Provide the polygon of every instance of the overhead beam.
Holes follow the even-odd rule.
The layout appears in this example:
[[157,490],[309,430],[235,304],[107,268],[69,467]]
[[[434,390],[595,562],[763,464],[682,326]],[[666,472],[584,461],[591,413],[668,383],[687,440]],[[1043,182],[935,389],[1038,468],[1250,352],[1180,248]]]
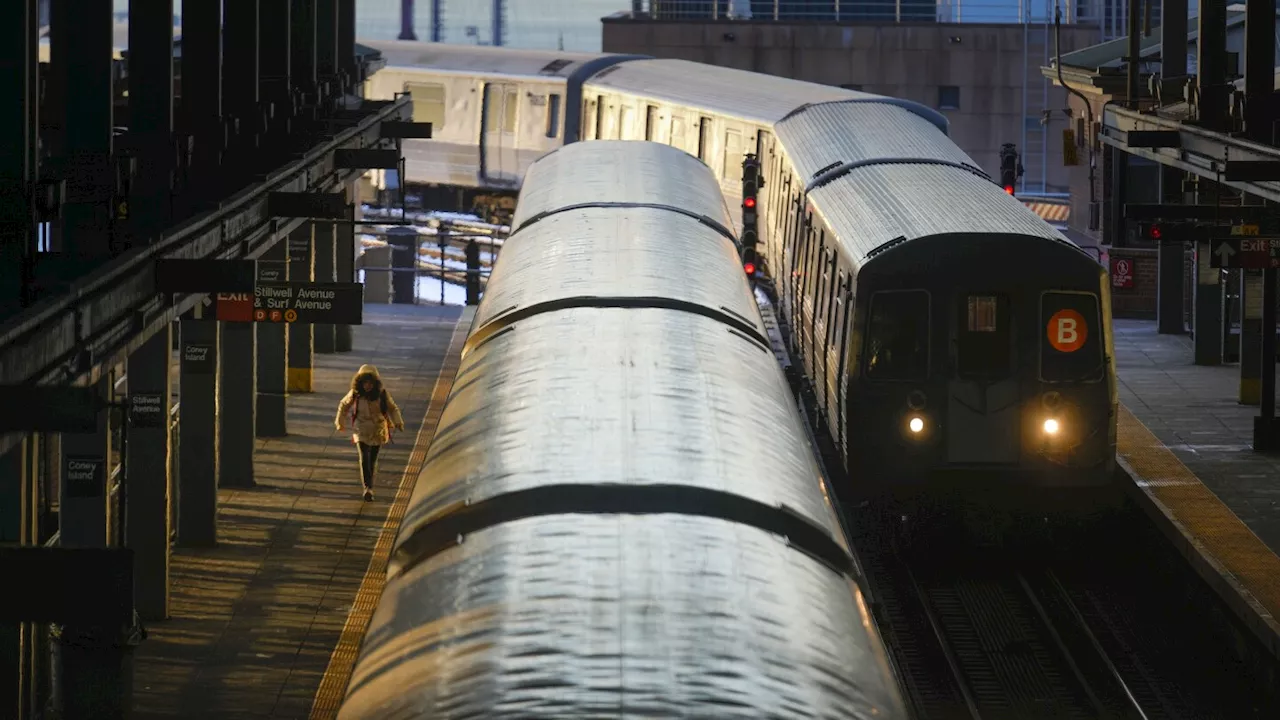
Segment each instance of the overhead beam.
[[[105,264],[99,272],[73,283],[69,292],[28,309],[0,327],[0,384],[48,383],[79,384],[100,378],[103,369],[120,361],[166,324],[201,301],[200,295],[170,297],[159,292],[155,282],[154,264],[157,259],[256,259],[280,235],[288,232],[306,220],[275,218],[267,212],[269,193],[339,190],[361,172],[335,170],[333,159],[335,150],[378,146],[381,122],[410,119],[413,110],[408,96],[392,101],[365,101],[370,114],[357,124],[224,203],[218,211],[201,216],[169,231],[163,241]],[[7,451],[21,436],[0,435],[0,453]]]
[[[1267,146],[1242,138],[1236,138],[1154,115],[1144,114],[1117,107],[1107,107],[1104,112],[1101,141],[1121,151],[1196,175],[1274,202],[1280,202],[1280,182],[1259,178],[1274,177],[1280,180],[1280,148]],[[1177,133],[1178,141],[1175,147],[1138,147],[1128,141],[1136,133]],[[1170,136],[1137,135],[1141,138],[1166,137]]]

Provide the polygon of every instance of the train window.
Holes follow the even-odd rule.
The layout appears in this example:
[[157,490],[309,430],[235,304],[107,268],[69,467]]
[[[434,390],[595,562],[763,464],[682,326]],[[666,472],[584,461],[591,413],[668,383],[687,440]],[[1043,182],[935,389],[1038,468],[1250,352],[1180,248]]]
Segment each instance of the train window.
[[438,132],[444,127],[446,118],[446,90],[443,85],[431,83],[407,83],[406,90],[410,94],[413,107],[413,122],[432,122],[433,131]]
[[1045,292],[1041,299],[1040,372],[1042,381],[1051,383],[1096,382],[1103,378],[1106,364],[1103,333],[1096,295],[1082,292]]
[[517,114],[519,99],[518,93],[513,87],[509,87],[504,94],[504,106],[502,131],[508,133],[515,133],[517,124]]
[[923,290],[895,291],[879,291],[872,296],[867,331],[865,372],[868,379],[879,381],[900,381],[925,379],[928,371],[929,341],[929,295]]
[[698,159],[706,162],[708,155],[708,145],[710,137],[710,128],[711,122],[709,118],[700,118],[698,139],[697,154]]
[[604,116],[605,108],[605,101],[603,95],[598,95],[596,103],[595,130],[595,134],[594,139],[603,139]]
[[686,124],[684,118],[673,115],[672,119],[670,145],[677,148],[684,150],[685,140],[685,128]]
[[559,134],[559,127],[561,107],[561,96],[558,94],[550,94],[547,109],[547,124],[546,137],[551,138],[556,138]]
[[735,129],[726,129],[722,169],[722,177],[724,182],[739,184],[742,180],[742,168],[743,154],[741,133]]
[[655,126],[657,115],[657,108],[649,104],[646,109],[645,136],[645,141],[653,141],[654,138]]
[[998,299],[994,296],[968,296],[968,332],[997,332],[997,315]]
[[1012,320],[1008,298],[1000,295],[979,294],[962,296],[959,302],[960,315],[956,340],[956,373],[963,378],[1003,378],[1008,376],[1012,369]]

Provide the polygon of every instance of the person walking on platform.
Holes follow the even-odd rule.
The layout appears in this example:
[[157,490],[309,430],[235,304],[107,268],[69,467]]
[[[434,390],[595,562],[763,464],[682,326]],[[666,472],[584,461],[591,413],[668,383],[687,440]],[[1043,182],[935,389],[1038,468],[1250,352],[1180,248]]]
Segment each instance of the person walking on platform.
[[359,460],[364,490],[363,498],[367,501],[373,500],[373,482],[380,447],[392,441],[391,429],[404,430],[404,425],[400,410],[383,384],[377,370],[373,365],[365,364],[360,367],[351,382],[351,388],[339,404],[335,424],[340,433],[348,423],[354,432],[352,438],[359,451]]

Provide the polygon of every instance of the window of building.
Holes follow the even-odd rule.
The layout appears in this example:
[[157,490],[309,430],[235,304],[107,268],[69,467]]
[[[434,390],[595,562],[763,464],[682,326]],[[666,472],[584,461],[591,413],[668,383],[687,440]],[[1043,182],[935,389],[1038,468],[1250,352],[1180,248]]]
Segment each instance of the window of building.
[[427,122],[432,124],[433,132],[438,132],[444,127],[446,116],[446,90],[443,85],[431,83],[406,83],[406,91],[410,94],[413,105],[413,122]]
[[866,346],[866,376],[872,380],[917,380],[927,376],[929,355],[929,295],[921,290],[883,291],[872,296]]
[[960,110],[960,88],[957,86],[939,86],[938,108],[942,110]]

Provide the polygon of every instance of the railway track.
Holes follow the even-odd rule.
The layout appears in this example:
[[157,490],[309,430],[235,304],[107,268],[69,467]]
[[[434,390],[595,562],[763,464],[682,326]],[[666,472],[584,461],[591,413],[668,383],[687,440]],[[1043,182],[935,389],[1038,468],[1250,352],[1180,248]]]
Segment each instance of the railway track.
[[1035,719],[1164,719],[1227,720],[1280,717],[1275,690],[1254,677],[1233,646],[1240,641],[1210,627],[1215,596],[1200,593],[1182,574],[1165,565],[1142,532],[1131,529],[1121,535],[1109,530],[1092,539],[1010,549],[977,547],[954,541],[904,548],[884,537],[855,540],[874,601],[877,620],[890,648],[914,718]]

